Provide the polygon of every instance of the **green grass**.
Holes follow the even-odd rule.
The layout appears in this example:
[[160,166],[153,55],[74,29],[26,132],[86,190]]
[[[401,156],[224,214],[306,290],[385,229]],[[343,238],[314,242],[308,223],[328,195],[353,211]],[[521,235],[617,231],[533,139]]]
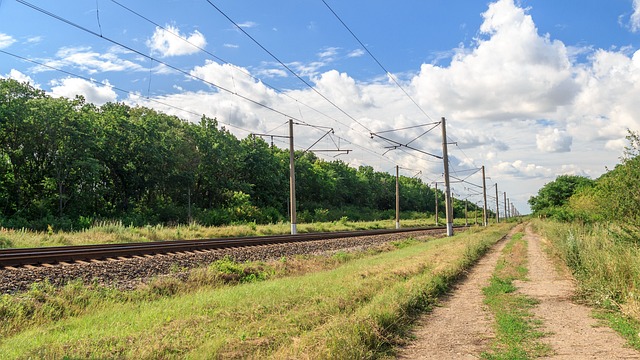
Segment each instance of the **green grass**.
[[531,314],[530,309],[536,305],[537,301],[530,297],[514,293],[518,289],[513,285],[514,280],[526,281],[527,272],[527,243],[523,238],[523,233],[515,233],[505,247],[488,286],[483,289],[486,303],[495,317],[496,341],[493,346],[493,350],[482,354],[485,359],[529,359],[545,355],[549,352],[549,348],[538,340],[544,334],[537,330],[540,324]]
[[[192,286],[178,285],[169,292],[142,290],[123,292],[115,290],[85,290],[83,310],[41,323],[35,322],[7,333],[0,341],[0,353],[5,358],[198,358],[373,358],[392,354],[393,345],[401,343],[417,316],[431,307],[437,297],[512,226],[506,224],[482,230],[477,229],[448,238],[435,239],[427,242],[413,240],[396,243],[381,251],[352,254],[338,253],[326,258],[291,259],[287,258],[268,264],[252,264],[218,263],[207,268],[211,275],[200,274]],[[244,274],[247,266],[255,275],[247,281],[239,280],[230,285],[206,283],[213,274]],[[44,298],[38,306],[43,306],[55,300]]]
[[615,224],[599,224],[587,225],[560,223],[552,221],[536,221],[532,223],[542,235],[550,240],[552,255],[568,265],[578,282],[579,297],[591,305],[602,310],[602,315],[613,328],[626,338],[631,346],[640,351],[640,242],[632,241],[621,235],[621,229]]

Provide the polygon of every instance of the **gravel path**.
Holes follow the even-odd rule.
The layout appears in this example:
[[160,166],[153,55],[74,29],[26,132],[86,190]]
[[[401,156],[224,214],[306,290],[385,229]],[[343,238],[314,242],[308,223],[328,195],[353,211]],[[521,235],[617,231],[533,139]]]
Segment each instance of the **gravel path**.
[[427,231],[325,240],[303,242],[288,244],[280,244],[243,248],[217,250],[190,254],[160,255],[145,257],[139,257],[115,261],[104,261],[84,263],[74,263],[67,265],[56,265],[49,267],[19,268],[15,270],[9,269],[0,269],[0,293],[13,293],[25,290],[34,282],[47,280],[58,286],[75,279],[81,279],[87,283],[96,283],[130,290],[155,277],[166,274],[175,273],[175,269],[187,269],[205,265],[228,256],[238,262],[251,261],[264,261],[302,254],[318,254],[343,250],[350,251],[369,248],[393,241],[414,237],[433,236],[443,232],[436,230]]

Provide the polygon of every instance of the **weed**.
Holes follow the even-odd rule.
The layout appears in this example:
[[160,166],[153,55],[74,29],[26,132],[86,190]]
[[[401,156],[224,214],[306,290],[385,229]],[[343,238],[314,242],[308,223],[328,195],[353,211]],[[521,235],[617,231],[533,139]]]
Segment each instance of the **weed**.
[[535,320],[529,310],[537,304],[537,300],[527,296],[515,294],[516,288],[513,283],[514,279],[524,280],[527,273],[526,244],[522,233],[517,233],[512,237],[505,247],[488,286],[483,289],[485,300],[495,317],[497,338],[493,351],[483,353],[482,356],[487,359],[528,359],[547,354],[551,350],[537,339],[544,335],[536,329],[540,326],[539,321]]

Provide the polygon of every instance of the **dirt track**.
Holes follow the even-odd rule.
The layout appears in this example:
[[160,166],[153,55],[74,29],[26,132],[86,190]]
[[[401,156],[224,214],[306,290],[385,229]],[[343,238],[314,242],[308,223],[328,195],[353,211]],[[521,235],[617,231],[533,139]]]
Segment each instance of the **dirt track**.
[[[640,353],[627,347],[624,340],[610,328],[599,325],[598,321],[591,317],[591,308],[572,302],[572,297],[575,292],[575,283],[567,271],[559,271],[543,252],[541,247],[544,240],[527,228],[525,238],[528,242],[529,280],[515,283],[519,292],[538,299],[540,303],[533,310],[535,317],[543,322],[541,330],[548,335],[541,340],[550,345],[554,353],[545,359],[640,359]],[[420,320],[415,332],[416,340],[398,352],[398,359],[473,359],[480,358],[483,351],[489,350],[494,337],[492,317],[483,304],[483,295],[481,289],[487,285],[506,240],[495,246],[470,272],[466,277],[454,290],[433,312],[425,316]]]

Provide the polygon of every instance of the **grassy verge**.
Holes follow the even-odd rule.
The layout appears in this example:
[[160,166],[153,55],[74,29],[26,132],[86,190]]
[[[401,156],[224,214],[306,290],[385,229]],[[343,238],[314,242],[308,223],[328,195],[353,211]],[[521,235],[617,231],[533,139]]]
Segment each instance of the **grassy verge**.
[[490,281],[490,285],[484,288],[485,302],[493,313],[496,321],[496,341],[492,351],[484,353],[483,357],[489,359],[528,359],[544,355],[549,351],[548,347],[541,343],[538,339],[544,334],[537,330],[539,322],[535,320],[529,310],[537,304],[536,300],[530,297],[514,293],[516,289],[513,283],[514,280],[526,281],[527,269],[527,243],[523,238],[523,233],[516,233],[505,247]]
[[[205,227],[195,223],[170,227],[161,225],[140,227],[127,226],[118,221],[109,223],[103,223],[82,231],[70,232],[56,231],[52,228],[44,232],[0,228],[0,248],[38,247],[53,246],[119,243],[187,239],[251,236],[286,234],[290,233],[290,223],[282,223],[266,225],[257,225],[253,223],[219,227]],[[298,233],[378,229],[395,228],[395,220],[386,220],[362,222],[353,222],[345,220],[338,221],[298,224]],[[427,219],[409,219],[400,221],[403,227],[423,227],[435,225],[434,218]],[[464,225],[464,220],[456,219],[456,225]]]
[[534,221],[534,226],[551,242],[553,255],[565,262],[569,266],[579,285],[579,297],[600,310],[597,316],[605,321],[627,339],[630,345],[640,351],[640,242],[630,242],[627,238],[619,236],[614,224],[602,225],[583,225],[560,223],[549,221]]
[[[252,266],[255,275],[246,281],[237,280],[233,286],[205,284],[210,276],[202,276],[204,283],[185,289],[178,286],[167,292],[125,293],[112,290],[116,295],[88,295],[90,306],[84,305],[84,310],[57,321],[31,325],[6,334],[0,341],[0,353],[6,358],[198,358],[372,358],[390,354],[394,344],[400,342],[417,315],[430,307],[435,299],[468,267],[513,226],[505,224],[484,230],[469,231],[452,237],[426,241],[409,241],[397,243],[391,251],[354,255],[341,253],[333,256],[326,267],[306,264],[306,259],[295,260],[288,274],[278,275],[279,267],[273,263]],[[291,259],[283,259],[279,263],[287,264]]]

